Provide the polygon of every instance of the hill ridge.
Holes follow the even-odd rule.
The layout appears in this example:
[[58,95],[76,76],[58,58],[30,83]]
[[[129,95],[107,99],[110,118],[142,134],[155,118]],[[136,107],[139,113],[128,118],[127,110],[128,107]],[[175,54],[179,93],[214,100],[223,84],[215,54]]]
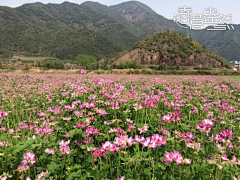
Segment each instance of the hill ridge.
[[[15,52],[32,55],[33,54],[48,56],[54,56],[63,59],[74,59],[77,54],[91,54],[99,58],[110,58],[116,56],[123,51],[129,50],[137,42],[144,39],[148,36],[164,31],[171,30],[183,32],[185,34],[190,32],[191,36],[202,45],[206,46],[210,50],[230,60],[239,60],[240,56],[240,25],[235,25],[235,31],[214,32],[204,31],[191,31],[183,29],[177,26],[173,21],[162,16],[153,11],[149,6],[137,1],[131,1],[112,6],[107,6],[100,3],[88,1],[78,4],[66,1],[60,4],[48,3],[49,4],[39,3],[30,3],[14,8],[0,6],[0,30],[1,46],[0,52]],[[113,47],[106,45],[105,42],[112,45]],[[97,37],[95,41],[92,37]],[[100,41],[105,41],[102,45]]]

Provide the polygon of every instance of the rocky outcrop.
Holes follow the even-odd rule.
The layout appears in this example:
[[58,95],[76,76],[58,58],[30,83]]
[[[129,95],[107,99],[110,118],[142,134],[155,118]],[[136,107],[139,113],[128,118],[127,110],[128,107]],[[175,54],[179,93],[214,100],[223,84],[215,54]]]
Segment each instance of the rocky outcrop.
[[190,56],[187,58],[183,58],[179,57],[179,56],[173,59],[174,58],[167,58],[159,52],[151,52],[142,48],[137,48],[122,56],[116,59],[112,64],[119,65],[127,61],[136,60],[139,64],[144,65],[162,65],[183,66],[204,67],[220,68],[223,67],[223,63],[208,55],[204,53],[195,53]]

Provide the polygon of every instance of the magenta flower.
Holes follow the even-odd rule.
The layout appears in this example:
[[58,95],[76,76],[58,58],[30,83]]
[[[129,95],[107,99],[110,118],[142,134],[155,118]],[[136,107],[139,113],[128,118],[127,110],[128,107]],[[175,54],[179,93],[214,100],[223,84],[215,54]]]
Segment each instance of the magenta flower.
[[100,156],[99,149],[96,148],[93,152],[92,155],[96,158],[98,158]]
[[144,125],[141,129],[141,127],[138,128],[138,130],[140,133],[141,134],[148,131],[149,126],[148,125]]
[[44,152],[48,154],[50,154],[54,155],[55,153],[54,149],[52,148],[53,149],[46,148]]
[[23,172],[26,173],[29,168],[28,164],[25,164],[21,163],[17,168],[18,173],[19,172]]
[[128,138],[128,135],[123,136],[125,135],[120,135],[120,136],[115,138],[114,144],[116,144],[118,146],[123,147],[121,148],[125,149],[127,145],[127,143],[130,148],[133,144],[137,144],[136,143],[133,139],[132,137]]
[[87,70],[85,69],[81,69],[80,72],[82,74],[87,74]]
[[165,115],[164,117],[163,115],[162,121],[166,122],[170,124],[171,124],[172,120],[172,119],[171,115]]
[[229,159],[228,160],[226,152],[222,152],[223,156],[221,158],[222,161],[228,161]]
[[0,118],[3,117],[8,116],[10,114],[6,111],[1,111],[0,109]]
[[205,119],[201,121],[201,123],[196,126],[196,130],[197,129],[201,132],[206,132],[207,136],[209,135],[211,129],[214,125],[213,121],[208,119]]
[[179,165],[183,162],[183,158],[181,154],[177,151],[176,150],[173,152],[171,152],[172,159]]
[[103,116],[107,115],[107,112],[105,110],[99,109],[98,112],[99,116]]
[[170,164],[173,160],[172,157],[170,153],[166,151],[165,154],[166,155],[162,158],[164,158],[164,162],[167,163],[169,162]]
[[125,176],[120,177],[122,178],[118,178],[115,180],[124,180],[125,178]]
[[68,156],[70,154],[70,150],[69,143],[70,145],[70,140],[66,141],[64,141],[62,140],[59,144],[59,151],[62,152],[63,156],[67,154]]
[[78,116],[78,118],[83,116],[83,112],[81,110],[79,111],[75,111],[74,113],[77,118]]
[[44,172],[43,170],[40,174],[37,175],[37,180],[45,180],[45,176],[49,173],[48,170]]
[[35,154],[30,152],[26,152],[28,153],[24,154],[23,158],[25,159],[20,163],[25,164],[29,164],[34,165],[36,163]]
[[63,117],[63,121],[64,120],[68,121],[71,120],[71,117]]
[[84,123],[77,123],[76,128],[85,128],[86,126],[86,124]]
[[140,143],[144,141],[146,139],[143,137],[141,137],[137,135],[135,135],[135,141]]
[[[175,151],[170,153],[166,151],[165,154],[166,155],[162,158],[164,158],[164,162],[167,163],[169,162],[170,164],[173,160],[174,161],[178,164],[176,165],[181,165],[183,162],[184,161],[182,156],[179,152],[175,150]],[[189,159],[184,160],[189,163],[190,162],[191,164],[191,160]]]

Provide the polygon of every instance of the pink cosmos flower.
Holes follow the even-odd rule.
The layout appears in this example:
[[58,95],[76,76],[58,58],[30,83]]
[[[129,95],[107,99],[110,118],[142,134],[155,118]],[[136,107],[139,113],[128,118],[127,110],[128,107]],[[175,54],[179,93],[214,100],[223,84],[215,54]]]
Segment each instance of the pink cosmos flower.
[[82,74],[87,74],[87,70],[85,69],[81,69],[80,72]]
[[10,114],[6,111],[1,111],[0,109],[0,118],[3,117],[8,116]]
[[195,127],[201,132],[206,132],[207,136],[209,135],[211,129],[214,125],[213,121],[208,119],[205,119],[201,121],[202,122]]
[[115,180],[124,180],[125,178],[125,176],[120,177],[122,178],[118,178]]
[[45,180],[45,176],[49,173],[48,170],[44,172],[43,170],[40,174],[37,175],[37,179],[35,180]]
[[20,172],[25,172],[26,173],[29,168],[28,164],[22,164],[22,163],[17,167],[17,171]]
[[83,112],[80,110],[78,111],[74,111],[75,116],[78,117],[82,117],[83,116]]
[[229,159],[228,160],[226,152],[222,152],[223,156],[221,158],[222,161],[228,161]]
[[134,125],[130,124],[128,128],[127,132],[131,132],[132,130],[136,128]]
[[63,136],[67,138],[68,136],[69,138],[69,133],[66,132]]
[[[183,161],[183,157],[182,156],[179,152],[175,150],[175,151],[170,153],[166,151],[165,154],[166,155],[162,158],[164,158],[164,162],[167,163],[169,162],[170,164],[173,160],[174,161],[179,165],[181,165]],[[188,162],[191,160],[189,159],[185,160]]]
[[144,125],[143,128],[139,127],[138,130],[140,133],[141,134],[148,131],[149,126],[148,125]]
[[187,132],[186,136],[188,140],[189,139],[194,139],[195,137],[191,132]]
[[98,158],[100,155],[99,150],[97,148],[93,151],[92,155],[96,158]]
[[133,122],[133,120],[131,120],[128,118],[127,117],[126,122],[127,122],[132,124]]
[[68,121],[71,120],[71,117],[63,117],[63,121],[64,120]]
[[76,128],[85,128],[86,126],[86,124],[84,123],[77,123]]
[[98,111],[99,116],[103,116],[103,117],[108,114],[107,113],[105,110],[102,110],[101,107]]
[[135,135],[135,141],[140,143],[144,141],[145,139],[143,136],[141,137],[137,135]]
[[34,165],[36,163],[35,154],[30,152],[26,152],[28,153],[24,154],[23,158],[25,159],[20,163],[25,164],[29,164]]
[[161,127],[161,128],[163,135],[167,136],[171,136],[170,130],[169,132],[166,127]]
[[55,153],[54,149],[52,148],[53,149],[46,148],[44,152],[48,154],[50,154],[54,155]]
[[63,156],[67,154],[68,156],[70,154],[70,150],[69,143],[70,145],[70,140],[66,141],[64,141],[62,140],[59,144],[59,151],[63,153]]
[[108,141],[102,144],[102,149],[106,151],[106,152],[109,151],[113,154],[115,151],[118,152],[119,152],[120,148],[116,146],[116,145],[111,143]]
[[95,128],[91,126],[89,126],[85,131],[85,133],[87,136],[91,134],[99,134],[100,129],[99,128]]
[[172,157],[170,153],[166,151],[165,154],[166,155],[162,158],[164,158],[164,162],[167,163],[169,162],[170,164],[173,160]]
[[183,162],[183,158],[181,154],[177,151],[176,150],[173,152],[171,152],[172,159],[179,165]]
[[14,133],[14,129],[9,129],[9,133],[12,134]]
[[40,113],[39,111],[38,115],[41,117],[45,117],[46,115],[46,113],[45,113],[41,111]]
[[0,130],[1,131],[6,131],[6,128],[5,127],[1,127]]
[[134,144],[136,144],[136,143],[131,136],[129,139],[128,135],[123,136],[125,135],[120,135],[120,136],[115,138],[114,144],[115,144],[123,148],[124,150],[126,147],[128,143],[129,148],[130,147]]
[[164,115],[162,119],[162,121],[166,122],[170,124],[171,124],[172,121],[171,116],[172,115]]

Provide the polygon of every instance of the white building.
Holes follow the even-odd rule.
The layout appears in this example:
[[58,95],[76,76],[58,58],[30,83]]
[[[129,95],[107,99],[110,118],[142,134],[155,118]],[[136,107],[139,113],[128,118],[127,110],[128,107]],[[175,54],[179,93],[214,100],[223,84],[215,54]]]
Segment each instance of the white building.
[[230,61],[229,64],[232,68],[232,69],[236,71],[236,70],[240,70],[240,61]]

